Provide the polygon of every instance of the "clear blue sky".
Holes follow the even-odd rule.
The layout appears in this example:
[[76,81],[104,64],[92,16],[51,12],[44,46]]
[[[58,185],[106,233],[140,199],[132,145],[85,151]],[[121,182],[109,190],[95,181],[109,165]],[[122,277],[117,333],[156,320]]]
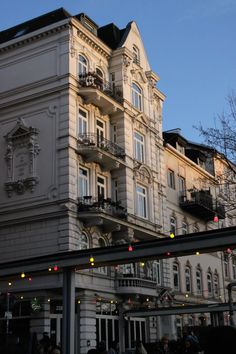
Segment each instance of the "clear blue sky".
[[187,138],[197,141],[202,141],[193,126],[201,122],[206,126],[214,125],[214,117],[226,108],[225,98],[231,91],[236,89],[236,0],[46,0],[9,0],[1,2],[0,21],[0,30],[2,30],[60,7],[63,7],[73,15],[84,11],[100,26],[113,22],[120,28],[124,28],[131,19],[136,21],[140,30],[152,69],[160,76],[159,89],[167,96],[164,107],[163,118],[163,125],[166,130],[178,127],[182,129],[182,134]]

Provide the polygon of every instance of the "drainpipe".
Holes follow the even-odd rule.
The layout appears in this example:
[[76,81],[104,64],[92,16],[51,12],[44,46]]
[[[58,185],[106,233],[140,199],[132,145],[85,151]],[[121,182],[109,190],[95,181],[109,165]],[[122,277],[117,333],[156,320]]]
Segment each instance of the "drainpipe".
[[235,327],[234,318],[233,319],[234,312],[233,305],[232,292],[232,288],[235,287],[236,287],[236,282],[233,282],[229,283],[227,287],[228,291],[228,299],[229,307],[230,321],[230,325]]

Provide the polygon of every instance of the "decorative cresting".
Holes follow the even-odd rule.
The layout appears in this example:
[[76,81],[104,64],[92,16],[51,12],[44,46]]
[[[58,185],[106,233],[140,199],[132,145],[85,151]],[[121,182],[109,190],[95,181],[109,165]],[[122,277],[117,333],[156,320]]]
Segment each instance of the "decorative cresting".
[[19,119],[16,125],[5,137],[7,144],[5,158],[7,165],[7,180],[5,184],[5,190],[10,198],[14,192],[18,194],[23,194],[28,188],[32,193],[34,190],[36,185],[39,181],[39,177],[36,176],[36,157],[40,150],[37,140],[37,137],[39,132],[36,128],[28,127],[24,124],[23,120]]

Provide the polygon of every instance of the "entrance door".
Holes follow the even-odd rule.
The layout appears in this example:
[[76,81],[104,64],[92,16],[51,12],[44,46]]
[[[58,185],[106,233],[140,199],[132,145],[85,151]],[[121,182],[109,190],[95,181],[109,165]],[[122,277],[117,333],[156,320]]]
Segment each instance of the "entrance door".
[[146,341],[146,324],[145,319],[139,318],[130,318],[130,320],[126,321],[125,322],[125,344],[126,350],[133,349],[135,348],[135,343],[138,341],[142,341],[144,344]]
[[50,314],[50,338],[52,338],[55,342],[57,345],[62,343],[62,314]]
[[119,343],[119,317],[115,316],[97,315],[96,316],[96,330],[97,344],[103,340],[106,344],[106,349],[108,350],[111,345],[114,341],[118,343]]

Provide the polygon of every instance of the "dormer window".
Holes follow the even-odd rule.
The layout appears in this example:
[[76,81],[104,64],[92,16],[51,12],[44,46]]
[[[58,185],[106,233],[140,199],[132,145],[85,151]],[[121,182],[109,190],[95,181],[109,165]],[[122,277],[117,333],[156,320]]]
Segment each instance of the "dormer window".
[[78,68],[78,72],[79,76],[83,76],[87,74],[88,70],[88,61],[84,56],[80,54],[79,57]]
[[180,153],[185,154],[185,147],[177,142],[176,143],[176,148]]
[[138,65],[140,65],[140,52],[138,48],[138,46],[137,48],[134,44],[133,49],[133,62]]

